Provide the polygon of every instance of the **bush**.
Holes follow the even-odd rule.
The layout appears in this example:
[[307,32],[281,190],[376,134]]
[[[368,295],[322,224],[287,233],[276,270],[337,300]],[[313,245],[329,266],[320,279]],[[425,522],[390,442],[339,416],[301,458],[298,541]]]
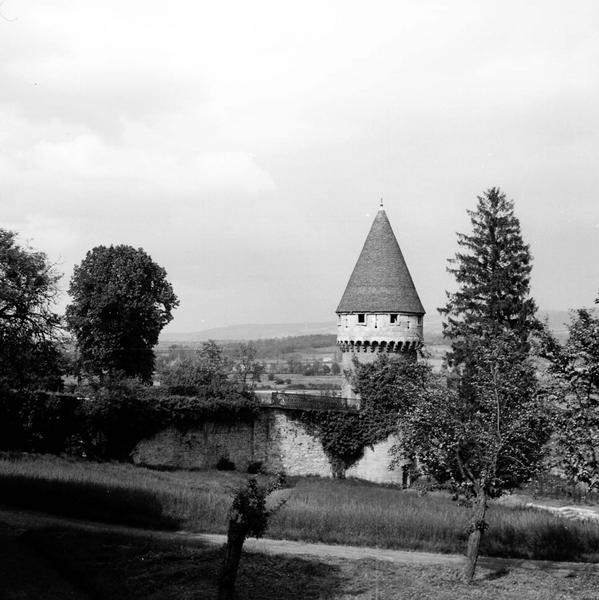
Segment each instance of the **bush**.
[[11,450],[28,450],[41,453],[60,453],[70,446],[72,437],[77,429],[77,409],[78,401],[74,396],[28,391],[16,392],[12,390],[0,389],[0,443],[2,449]]
[[263,465],[263,461],[253,461],[248,464],[247,470],[246,470],[248,474],[260,474],[264,473]]
[[217,470],[226,471],[233,471],[236,469],[235,465],[231,460],[226,457],[221,457],[216,464],[216,468]]
[[38,392],[16,392],[0,388],[0,449],[54,454],[65,453],[100,459],[126,459],[138,442],[171,425],[182,430],[197,426],[206,421],[227,422],[251,421],[259,411],[259,403],[253,395],[246,393],[236,393],[227,398],[211,398],[176,396],[152,388],[120,382],[100,389],[88,397]]

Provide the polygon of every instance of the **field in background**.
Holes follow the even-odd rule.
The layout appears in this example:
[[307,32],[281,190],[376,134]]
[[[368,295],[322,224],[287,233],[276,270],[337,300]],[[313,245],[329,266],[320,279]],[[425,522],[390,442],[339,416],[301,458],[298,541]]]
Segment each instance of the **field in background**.
[[[184,528],[197,531],[224,533],[233,489],[245,481],[248,475],[215,471],[187,472],[159,472],[124,464],[97,463],[51,457],[26,456],[0,459],[0,497],[5,504],[82,518],[158,528]],[[286,503],[272,519],[267,533],[269,537],[321,542],[412,549],[440,552],[463,552],[468,511],[444,495],[432,494],[421,497],[413,492],[351,480],[345,481],[311,478],[290,478],[290,489],[278,492],[287,498]],[[599,561],[599,524],[567,521],[541,511],[494,504],[489,511],[490,528],[483,538],[482,553],[486,555],[543,559]]]

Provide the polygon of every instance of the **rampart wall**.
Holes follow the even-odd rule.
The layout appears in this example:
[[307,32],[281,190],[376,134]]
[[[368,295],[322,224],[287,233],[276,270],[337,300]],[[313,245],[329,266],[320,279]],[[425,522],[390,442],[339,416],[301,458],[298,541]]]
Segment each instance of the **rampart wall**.
[[[207,422],[200,427],[183,432],[173,428],[166,429],[151,438],[140,442],[131,455],[136,464],[155,467],[189,469],[203,469],[214,468],[219,460],[224,457],[232,461],[238,470],[245,471],[250,463],[261,462],[265,471],[272,473],[282,471],[289,475],[316,475],[324,477],[332,477],[331,465],[318,439],[307,431],[303,425],[292,417],[292,413],[287,410],[269,407],[263,409],[255,420],[249,423],[221,424]],[[377,482],[402,483],[402,473],[400,469],[388,471],[390,459],[388,451],[393,441],[388,440],[365,450],[364,457],[348,470],[345,475]]]

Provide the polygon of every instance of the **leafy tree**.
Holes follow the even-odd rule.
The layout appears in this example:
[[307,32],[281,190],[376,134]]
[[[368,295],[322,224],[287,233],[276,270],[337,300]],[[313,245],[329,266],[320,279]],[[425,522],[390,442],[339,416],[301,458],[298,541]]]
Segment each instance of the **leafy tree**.
[[16,233],[0,228],[0,383],[14,388],[41,387],[56,389],[60,387],[60,355],[58,350],[60,317],[51,310],[57,295],[57,283],[60,277],[55,271],[44,253],[20,246],[16,241]]
[[555,389],[557,400],[555,411],[555,453],[557,463],[572,482],[587,484],[589,491],[599,490],[599,318],[587,309],[579,309],[573,314],[569,329],[569,336],[565,344],[561,345],[546,327],[543,331],[541,353],[549,362],[549,371],[556,385]]
[[66,315],[69,328],[75,335],[83,366],[86,371],[103,379],[106,374],[113,376],[121,373],[128,377],[137,377],[146,382],[150,381],[154,368],[154,353],[152,349],[158,341],[159,333],[166,324],[172,320],[172,311],[179,303],[163,268],[156,264],[144,250],[125,245],[109,246],[98,246],[89,251],[81,264],[75,267],[69,290],[74,302],[68,306]]
[[233,363],[232,370],[234,378],[237,382],[240,390],[244,390],[248,388],[248,378],[251,383],[260,380],[260,375],[263,369],[260,364],[256,361],[257,351],[255,344],[251,341],[247,343],[243,342],[234,345],[232,356]]
[[222,347],[212,340],[203,343],[200,349],[196,353],[184,355],[173,364],[165,368],[161,375],[163,384],[168,387],[171,394],[195,395],[207,398],[225,397],[237,389],[236,382],[228,378],[231,370],[231,362],[223,353]]
[[318,438],[331,464],[333,476],[337,478],[344,478],[346,471],[363,456],[364,449],[386,439],[392,434],[397,432],[397,424],[399,416],[406,408],[427,381],[428,366],[402,356],[390,358],[385,354],[381,354],[374,363],[363,364],[355,360],[353,384],[361,398],[360,409],[357,413],[334,410],[300,411],[295,417]]
[[478,197],[477,209],[468,211],[472,225],[472,234],[458,233],[458,244],[462,250],[449,260],[448,272],[455,276],[458,286],[457,292],[447,292],[448,303],[438,310],[448,318],[444,325],[444,335],[452,340],[451,362],[458,364],[464,360],[464,340],[471,336],[495,337],[505,331],[514,332],[520,341],[522,350],[527,351],[529,334],[539,326],[535,316],[536,304],[529,295],[530,287],[531,259],[529,248],[522,239],[519,221],[514,213],[514,203],[506,198],[499,188],[490,188]]
[[469,583],[474,575],[481,537],[487,526],[485,519],[488,499],[497,497],[529,480],[539,470],[544,454],[544,446],[549,436],[549,419],[539,391],[532,362],[518,352],[521,340],[516,333],[504,333],[495,338],[469,338],[465,353],[466,367],[459,371],[459,379],[447,382],[443,377],[433,378],[430,374],[426,385],[415,388],[399,419],[399,444],[395,449],[396,454],[414,453],[424,471],[438,482],[447,484],[458,494],[462,494],[472,502],[472,517],[468,532],[467,560],[463,578]]
[[373,363],[361,363],[354,358],[352,385],[360,398],[360,411],[363,422],[368,428],[371,443],[385,439],[390,435],[397,432],[398,418],[408,410],[427,389],[431,382],[431,371],[428,364],[415,361],[411,357],[402,355],[392,356],[381,353]]

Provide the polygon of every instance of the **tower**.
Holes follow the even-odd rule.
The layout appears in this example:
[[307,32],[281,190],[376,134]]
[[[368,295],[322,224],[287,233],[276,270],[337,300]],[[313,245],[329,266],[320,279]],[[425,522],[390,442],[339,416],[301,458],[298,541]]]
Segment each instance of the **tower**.
[[[406,353],[416,356],[416,352],[422,342],[424,310],[399,246],[381,202],[381,206],[373,222],[361,252],[337,309],[337,342],[342,354],[342,367],[344,371],[352,371],[352,359],[355,355],[360,362],[372,362],[379,353]],[[341,391],[344,397],[355,398],[348,380]]]

